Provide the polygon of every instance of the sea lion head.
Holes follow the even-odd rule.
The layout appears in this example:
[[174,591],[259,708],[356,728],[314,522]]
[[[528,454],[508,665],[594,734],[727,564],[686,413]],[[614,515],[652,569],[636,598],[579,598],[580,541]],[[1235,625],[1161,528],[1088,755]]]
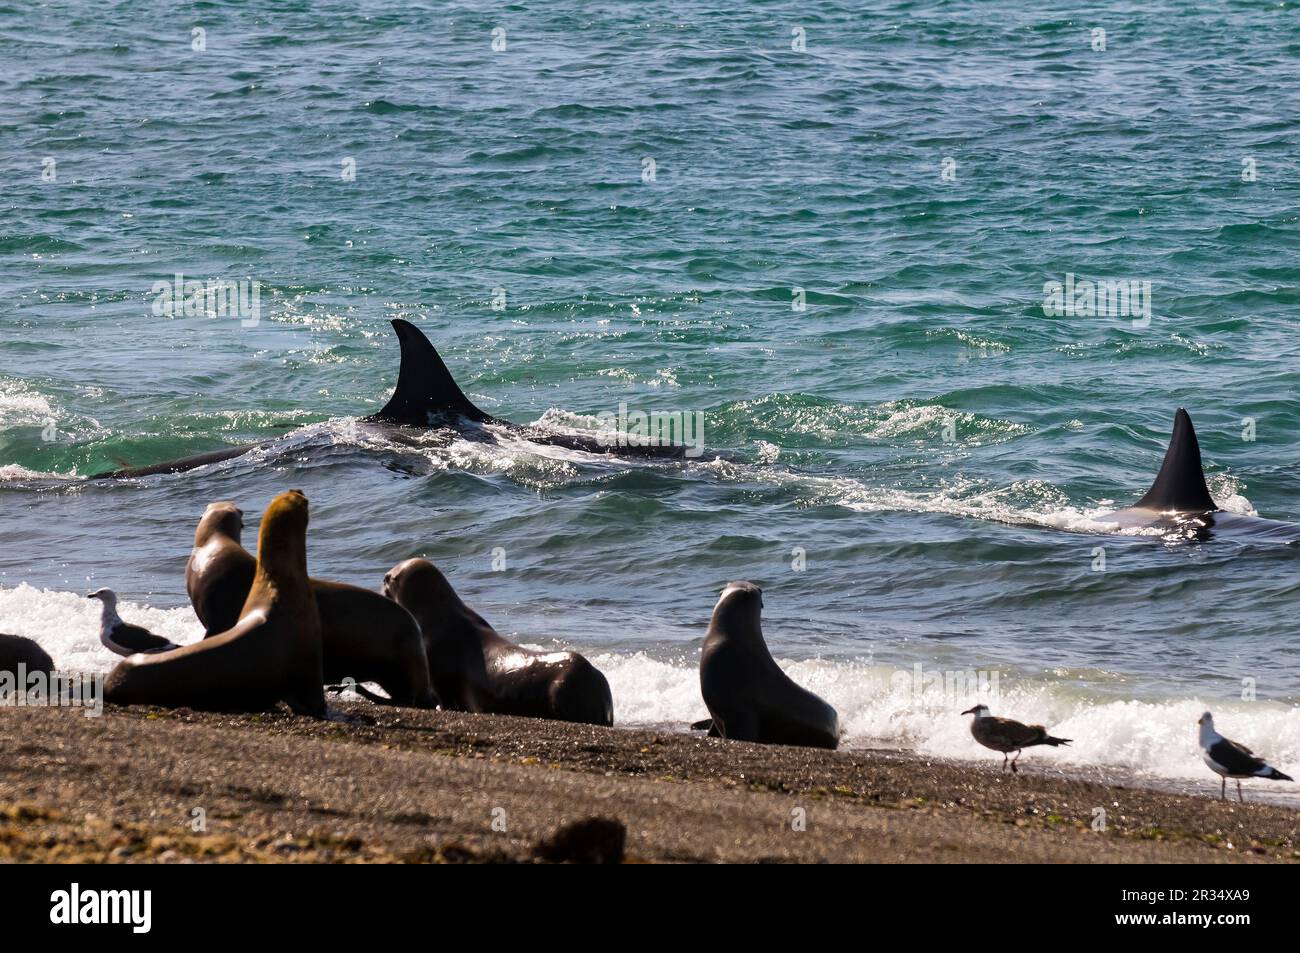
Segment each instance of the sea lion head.
[[300,582],[305,586],[307,581],[306,532],[308,524],[308,499],[298,490],[290,490],[275,497],[263,515],[259,535],[257,559],[258,563],[258,579],[267,579],[273,583]]
[[763,604],[761,588],[748,581],[731,581],[722,591],[711,620],[710,631],[720,631],[732,636],[746,633],[757,633],[761,635],[760,623]]
[[431,561],[421,558],[412,558],[397,564],[384,577],[383,594],[413,613],[453,599],[459,604],[459,599],[451,585],[441,571]]
[[196,528],[195,547],[202,547],[216,534],[224,535],[238,544],[241,540],[242,530],[244,526],[243,511],[232,501],[218,501],[208,505]]

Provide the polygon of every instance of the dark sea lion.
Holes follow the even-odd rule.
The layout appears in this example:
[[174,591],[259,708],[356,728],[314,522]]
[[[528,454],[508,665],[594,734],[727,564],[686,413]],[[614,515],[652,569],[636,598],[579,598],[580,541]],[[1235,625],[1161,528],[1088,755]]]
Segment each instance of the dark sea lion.
[[540,652],[522,648],[499,635],[491,625],[463,602],[438,568],[425,559],[410,559],[394,567],[384,578],[384,593],[414,615],[424,635],[431,675],[443,707],[454,710],[545,718],[607,726],[613,723],[612,697],[605,677],[584,657],[574,652]]
[[702,695],[712,717],[711,733],[725,738],[766,743],[807,746],[834,749],[839,745],[838,713],[819,697],[794,683],[779,667],[768,650],[761,629],[762,590],[748,582],[731,582],[723,591],[713,613],[701,656],[700,675]]
[[29,638],[6,634],[0,634],[0,672],[8,672],[17,675],[17,667],[24,664],[26,673],[42,672],[48,675],[53,673],[54,669],[52,658],[36,642]]
[[263,711],[284,700],[297,712],[324,719],[327,715],[323,686],[320,616],[307,572],[306,539],[309,501],[296,489],[276,496],[266,511],[261,524],[254,582],[236,624],[228,630],[197,643],[159,654],[132,656],[118,664],[107,677],[104,700],[116,704],[146,704],[220,711]]
[[[321,619],[324,682],[335,684],[350,679],[356,683],[358,692],[375,701],[432,709],[437,703],[430,678],[422,635],[414,619],[400,606],[376,592],[347,584],[311,579]],[[243,513],[233,502],[224,501],[210,504],[198,524],[194,547],[186,569],[186,586],[194,609],[209,638],[233,626],[252,586],[256,561],[242,546]],[[378,683],[390,697],[385,699],[364,689],[363,682]]]

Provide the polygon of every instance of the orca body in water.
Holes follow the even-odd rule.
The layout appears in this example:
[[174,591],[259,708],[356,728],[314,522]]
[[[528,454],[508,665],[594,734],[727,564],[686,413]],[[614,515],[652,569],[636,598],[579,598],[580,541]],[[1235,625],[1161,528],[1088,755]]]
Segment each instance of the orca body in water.
[[[379,413],[360,419],[362,423],[398,427],[422,427],[451,426],[468,436],[481,435],[482,439],[491,439],[487,426],[497,426],[534,443],[600,454],[645,458],[678,460],[692,458],[687,445],[658,443],[645,445],[605,439],[595,435],[571,434],[529,425],[519,425],[486,413],[474,405],[458,386],[437,351],[425,335],[411,323],[395,318],[391,323],[400,341],[401,357],[398,381],[391,399]],[[180,473],[238,457],[255,450],[273,449],[278,440],[230,447],[147,466],[125,468],[94,474],[89,479],[116,479]]]
[[1207,487],[1198,440],[1190,417],[1184,408],[1176,412],[1172,436],[1159,473],[1147,493],[1133,506],[1097,516],[1098,520],[1125,528],[1151,527],[1165,531],[1164,536],[1206,540],[1213,536],[1244,535],[1273,538],[1286,542],[1300,541],[1300,525],[1225,512],[1216,504]]

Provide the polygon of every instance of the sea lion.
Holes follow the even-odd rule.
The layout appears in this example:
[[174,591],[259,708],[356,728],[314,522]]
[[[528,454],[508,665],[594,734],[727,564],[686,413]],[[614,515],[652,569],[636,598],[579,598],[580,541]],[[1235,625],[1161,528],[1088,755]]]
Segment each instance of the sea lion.
[[197,526],[193,548],[186,566],[186,588],[194,611],[209,636],[225,631],[235,624],[253,583],[256,559],[242,547],[243,512],[234,502],[218,501],[207,506]]
[[761,628],[762,590],[748,581],[729,582],[715,607],[703,647],[700,668],[701,692],[712,717],[711,734],[725,738],[765,743],[806,746],[835,749],[840,739],[837,712],[819,697],[794,683],[774,661],[764,640]]
[[26,673],[42,672],[48,675],[53,673],[54,667],[51,657],[32,639],[14,635],[0,634],[0,672],[8,672],[16,676],[19,665],[24,665]]
[[[419,627],[409,613],[379,593],[351,585],[314,579],[310,580],[320,613],[324,680],[329,684],[353,680],[359,693],[375,701],[431,709],[437,704],[429,673],[424,644]],[[223,501],[208,505],[197,527],[193,550],[186,569],[186,587],[196,614],[210,637],[233,626],[252,586],[256,561],[242,546],[243,513],[233,502]],[[361,682],[377,682],[390,697],[386,698],[367,691]]]
[[429,561],[416,558],[397,564],[384,578],[383,592],[415,617],[424,636],[432,678],[443,707],[454,710],[544,718],[606,726],[613,724],[612,698],[606,678],[584,656],[571,652],[540,652],[522,648],[499,635],[490,624],[461,600],[440,570]]
[[320,718],[327,717],[323,681],[320,616],[307,573],[306,536],[309,502],[299,490],[279,494],[267,508],[261,524],[254,582],[235,626],[203,641],[160,654],[136,654],[124,660],[111,671],[105,685],[105,701],[116,704],[146,704],[220,711],[262,711],[284,700],[297,712]]

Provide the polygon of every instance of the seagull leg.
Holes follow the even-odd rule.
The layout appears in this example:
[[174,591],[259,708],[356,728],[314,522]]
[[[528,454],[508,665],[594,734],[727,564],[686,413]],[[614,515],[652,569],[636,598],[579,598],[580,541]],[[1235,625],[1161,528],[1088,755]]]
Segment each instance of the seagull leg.
[[1005,772],[1007,768],[1008,762],[1008,753],[1004,751],[1004,758],[1003,771]]
[[1010,765],[1012,773],[1018,773],[1016,763],[1021,753],[1021,749],[1017,749],[1015,757],[1011,760]]
[[1244,799],[1242,795],[1242,791],[1241,786],[1240,779],[1237,779],[1237,785],[1239,797],[1239,802],[1244,802]]
[[1221,779],[1221,800],[1226,800],[1226,776]]

